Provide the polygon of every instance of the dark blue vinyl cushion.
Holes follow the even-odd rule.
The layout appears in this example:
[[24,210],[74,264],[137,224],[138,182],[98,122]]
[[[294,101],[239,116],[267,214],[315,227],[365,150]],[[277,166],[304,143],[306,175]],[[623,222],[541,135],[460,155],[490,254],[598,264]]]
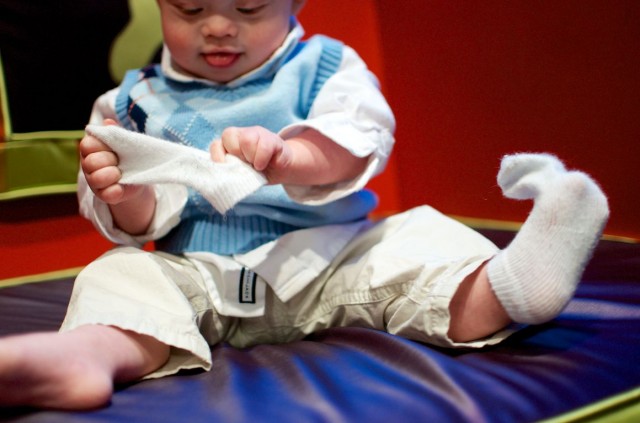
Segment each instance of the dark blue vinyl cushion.
[[[25,410],[0,410],[1,421],[50,422],[362,422],[527,422],[558,415],[640,386],[640,245],[605,241],[600,244],[574,299],[558,318],[544,325],[526,327],[500,345],[480,350],[447,350],[433,347],[364,328],[343,328],[326,330],[312,335],[301,341],[283,345],[265,345],[239,350],[223,344],[213,347],[214,366],[210,372],[190,372],[163,379],[146,381],[118,388],[111,405],[96,411],[79,413]],[[0,334],[55,329],[63,316],[72,281],[62,280],[0,289]],[[510,233],[490,232],[489,236],[500,244],[508,241]]]

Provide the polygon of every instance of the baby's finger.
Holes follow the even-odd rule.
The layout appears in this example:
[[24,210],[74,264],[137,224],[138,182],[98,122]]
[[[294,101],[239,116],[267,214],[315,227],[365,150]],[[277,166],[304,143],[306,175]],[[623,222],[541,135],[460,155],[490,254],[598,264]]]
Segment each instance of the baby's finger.
[[92,173],[100,169],[112,166],[118,166],[118,158],[114,152],[108,151],[99,151],[90,154],[82,158],[81,163],[82,168],[85,173]]
[[221,141],[223,149],[226,153],[231,154],[245,160],[241,150],[240,143],[241,129],[236,127],[229,127],[224,130],[221,135]]
[[103,190],[108,187],[117,184],[121,177],[120,169],[114,166],[110,166],[99,169],[91,173],[85,172],[85,176],[88,183],[92,190]]
[[262,171],[266,169],[270,163],[272,159],[278,152],[281,147],[277,141],[269,136],[272,134],[259,134],[258,142],[254,144],[253,159],[253,166],[258,171]]
[[125,186],[118,184],[114,184],[102,189],[94,191],[97,197],[108,204],[117,204],[121,202],[124,197],[125,193]]
[[215,140],[209,147],[211,157],[214,162],[220,163],[225,162],[225,158],[226,152],[223,145],[221,140]]
[[79,144],[79,150],[81,157],[86,157],[93,153],[104,151],[113,151],[106,144],[97,138],[91,135],[85,135]]

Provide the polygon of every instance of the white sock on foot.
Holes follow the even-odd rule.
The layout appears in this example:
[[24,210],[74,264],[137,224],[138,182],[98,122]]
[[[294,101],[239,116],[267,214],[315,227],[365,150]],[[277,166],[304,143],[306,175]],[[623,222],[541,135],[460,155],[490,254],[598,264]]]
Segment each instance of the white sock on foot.
[[494,292],[509,315],[515,322],[535,324],[547,321],[557,316],[572,297],[586,265],[600,237],[609,213],[606,197],[595,182],[586,174],[576,171],[567,171],[562,163],[554,156],[546,154],[519,154],[503,157],[497,180],[506,197],[517,199],[534,199],[534,206],[523,226],[509,246],[493,258],[488,264],[488,276]]

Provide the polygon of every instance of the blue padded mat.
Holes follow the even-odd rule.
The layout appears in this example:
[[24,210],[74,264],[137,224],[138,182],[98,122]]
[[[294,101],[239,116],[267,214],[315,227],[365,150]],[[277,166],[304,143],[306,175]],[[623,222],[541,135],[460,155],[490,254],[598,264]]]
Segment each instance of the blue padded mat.
[[[110,406],[96,411],[78,413],[21,409],[0,409],[0,421],[40,422],[317,422],[527,422],[555,416],[640,386],[640,245],[605,241],[600,244],[574,299],[558,318],[544,325],[527,327],[500,345],[481,350],[448,350],[436,348],[369,329],[355,328],[336,328],[314,334],[301,341],[283,345],[263,345],[240,350],[224,345],[213,346],[213,369],[209,372],[188,372],[164,379],[147,381],[119,387]],[[72,280],[60,280],[0,289],[0,334],[56,329],[63,316],[72,284]],[[509,241],[510,233],[487,232],[500,245]]]

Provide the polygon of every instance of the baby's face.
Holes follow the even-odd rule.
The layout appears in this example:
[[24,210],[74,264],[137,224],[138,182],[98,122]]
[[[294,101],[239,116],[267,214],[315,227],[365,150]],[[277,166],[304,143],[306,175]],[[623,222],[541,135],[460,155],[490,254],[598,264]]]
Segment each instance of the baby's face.
[[164,41],[170,52],[175,66],[182,71],[194,76],[220,83],[226,83],[256,68],[266,61],[283,42],[289,32],[290,17],[297,12],[303,2],[299,0],[158,0],[162,18]]

